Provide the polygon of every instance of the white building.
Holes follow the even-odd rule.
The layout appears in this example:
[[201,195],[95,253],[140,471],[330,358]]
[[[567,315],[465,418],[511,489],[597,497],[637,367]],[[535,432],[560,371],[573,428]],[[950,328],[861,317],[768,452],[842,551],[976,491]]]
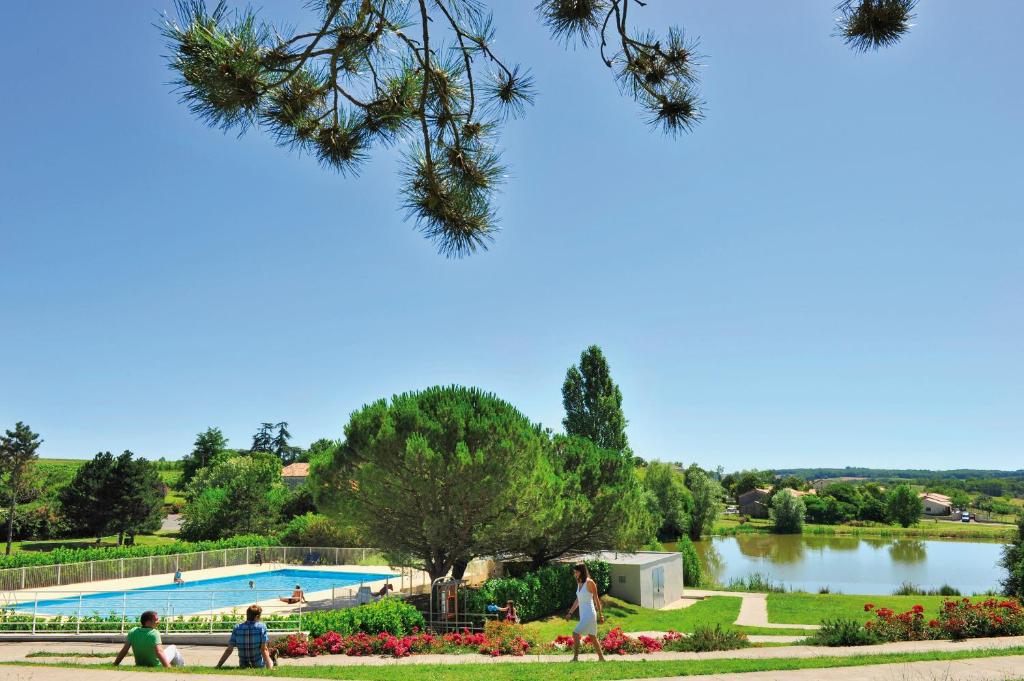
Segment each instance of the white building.
[[624,601],[645,607],[659,609],[682,598],[683,594],[683,570],[682,555],[677,552],[663,552],[643,551],[635,553],[622,553],[610,551],[603,551],[592,557],[609,563],[611,582],[609,594]]

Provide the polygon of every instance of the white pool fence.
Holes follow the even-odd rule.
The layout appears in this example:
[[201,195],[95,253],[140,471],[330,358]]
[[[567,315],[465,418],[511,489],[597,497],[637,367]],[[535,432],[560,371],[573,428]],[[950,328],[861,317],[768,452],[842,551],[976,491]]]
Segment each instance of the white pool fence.
[[[130,591],[83,589],[78,585],[105,580],[171,575],[179,570],[185,573],[215,568],[260,564],[270,567],[290,565],[378,565],[382,559],[379,550],[371,548],[309,547],[270,546],[226,549],[187,553],[5,569],[0,571],[0,633],[38,634],[43,633],[122,633],[135,624],[129,613]],[[217,596],[226,590],[211,590],[180,595],[154,592],[152,608],[160,612],[162,631],[212,633],[227,631],[239,620],[245,606],[237,606],[232,613],[216,606]],[[344,608],[367,602],[367,591],[361,583],[349,586],[332,588],[330,598],[319,598],[306,607],[285,604],[265,605],[262,619],[273,632],[302,631],[302,616],[311,609]],[[430,592],[430,581],[425,572],[414,568],[380,565],[383,569],[400,574],[392,581],[397,597]],[[97,593],[121,595],[122,607],[112,613],[91,612],[87,597]],[[493,568],[491,561],[476,560],[470,563],[465,576],[470,582],[480,582],[489,577]],[[70,600],[72,615],[66,611],[59,617],[39,611],[39,601]],[[209,595],[211,605],[207,612],[196,614],[182,610],[195,607],[176,604],[177,599],[194,600],[200,595]],[[60,590],[51,588],[72,584],[79,588]],[[130,595],[133,601],[138,600],[138,593]]]

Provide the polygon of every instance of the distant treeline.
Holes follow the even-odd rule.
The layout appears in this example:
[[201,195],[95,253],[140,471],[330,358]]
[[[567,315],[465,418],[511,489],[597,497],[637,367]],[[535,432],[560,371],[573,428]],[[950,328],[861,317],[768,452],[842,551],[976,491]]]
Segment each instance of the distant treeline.
[[894,479],[917,480],[955,479],[962,480],[984,478],[998,478],[1013,479],[1024,478],[1024,469],[1012,471],[1000,470],[968,469],[937,470],[921,469],[882,469],[858,467],[847,467],[843,468],[794,468],[790,469],[780,468],[773,469],[776,474],[783,477],[790,475],[808,480],[842,477],[862,477],[872,479]]

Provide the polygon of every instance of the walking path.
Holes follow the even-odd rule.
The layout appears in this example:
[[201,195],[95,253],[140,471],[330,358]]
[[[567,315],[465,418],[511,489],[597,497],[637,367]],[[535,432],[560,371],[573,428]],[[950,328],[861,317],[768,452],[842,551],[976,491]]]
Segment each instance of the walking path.
[[[723,659],[762,659],[779,658],[854,657],[875,654],[900,653],[949,652],[1007,649],[1024,646],[1024,636],[968,640],[960,643],[949,641],[923,641],[892,643],[865,647],[784,646],[698,653],[666,652],[625,656],[608,656],[612,661],[667,661]],[[506,664],[567,662],[568,657],[563,655],[529,655],[522,657],[501,657],[495,658],[474,654],[457,655],[418,655],[399,659],[380,657],[350,657],[342,655],[330,655],[282,660],[282,668],[302,666],[354,666],[373,665],[464,664],[487,663]],[[23,643],[0,643],[0,662],[17,661],[31,661],[25,657],[29,653],[47,649],[57,652],[116,652],[121,646],[115,644],[61,643],[58,648],[55,644]],[[223,647],[182,645],[178,647],[189,665],[215,666]],[[39,661],[95,664],[109,661],[109,658],[30,658]],[[582,659],[597,659],[593,653],[583,655]],[[1024,678],[1024,665],[1019,674]]]
[[685,591],[685,597],[689,599],[701,599],[716,596],[742,598],[740,612],[734,624],[738,625],[766,628],[816,630],[820,626],[807,624],[786,624],[772,623],[768,621],[767,593],[753,593],[691,589]]

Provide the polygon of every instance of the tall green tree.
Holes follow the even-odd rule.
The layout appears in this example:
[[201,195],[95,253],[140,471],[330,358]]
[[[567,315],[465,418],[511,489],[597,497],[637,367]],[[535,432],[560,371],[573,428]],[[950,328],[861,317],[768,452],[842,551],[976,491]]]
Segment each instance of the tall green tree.
[[683,477],[674,465],[657,461],[650,461],[644,470],[643,485],[653,496],[659,519],[659,527],[657,537],[659,541],[674,541],[688,533],[690,522],[690,515],[693,505],[693,497],[685,485]]
[[12,546],[15,517],[19,501],[27,495],[31,486],[33,466],[38,459],[37,451],[42,441],[27,425],[20,421],[15,424],[14,430],[6,430],[4,435],[0,438],[0,480],[3,484],[3,488],[8,498],[7,521],[7,534],[5,555],[10,555]]
[[257,432],[253,437],[251,451],[271,453],[279,459],[284,466],[299,460],[302,453],[302,449],[290,445],[291,435],[289,431],[287,422],[280,422],[276,423],[264,422],[260,426]]
[[183,512],[182,537],[188,540],[220,539],[240,534],[266,534],[278,523],[281,507],[288,495],[281,479],[281,461],[269,452],[253,452],[247,455],[226,451],[218,455],[210,465],[198,472],[186,491],[187,502]]
[[98,544],[111,525],[116,511],[112,501],[116,496],[116,490],[119,486],[115,473],[115,459],[110,452],[101,452],[78,468],[70,483],[58,494],[62,513],[70,527],[83,535],[96,537]]
[[565,413],[563,425],[567,434],[588,438],[599,447],[631,454],[625,430],[627,423],[622,410],[622,395],[620,389],[612,380],[608,363],[601,349],[593,344],[581,353],[579,364],[571,366],[567,371],[562,390]]
[[217,454],[226,449],[228,441],[219,428],[211,427],[196,436],[192,452],[183,459],[183,470],[179,485],[183,488],[192,480],[198,470],[209,465]]
[[[401,188],[402,202],[419,229],[447,256],[463,256],[488,247],[498,220],[491,200],[506,173],[496,138],[506,118],[521,116],[534,99],[533,79],[527,69],[507,61],[495,51],[495,30],[486,2],[464,0],[311,0],[307,19],[291,30],[262,21],[253,8],[233,12],[221,1],[211,10],[200,0],[178,2],[179,18],[166,20],[162,28],[181,99],[194,115],[211,127],[242,132],[256,126],[286,148],[311,155],[325,167],[345,175],[355,175],[375,148],[405,143]],[[676,25],[651,32],[641,25],[648,0],[540,0],[535,9],[555,39],[584,47],[598,45],[598,57],[656,130],[672,135],[688,132],[703,118],[703,103],[699,91],[699,44]],[[910,27],[916,0],[843,0],[836,34],[857,51],[893,45]],[[825,3],[817,5],[822,26],[833,25],[833,10]]]
[[511,405],[479,389],[452,386],[407,393],[374,402],[353,413],[345,429],[345,442],[328,461],[315,461],[311,474],[315,500],[320,511],[356,525],[369,544],[386,547],[393,560],[419,559],[432,579],[451,572],[459,577],[472,557],[492,553],[508,542],[525,482],[534,479],[534,471],[544,455],[545,434]]
[[515,537],[505,549],[515,549],[529,556],[535,568],[566,555],[577,555],[605,549],[636,551],[654,537],[658,519],[648,509],[647,496],[639,480],[631,458],[619,451],[603,449],[584,437],[556,435],[546,449],[536,469],[537,475],[526,484],[519,485],[520,494],[516,522],[509,532]]
[[136,459],[131,451],[125,450],[114,462],[112,476],[116,483],[115,494],[109,501],[112,505],[112,518],[110,529],[118,534],[118,545],[122,544],[127,535],[129,545],[133,544],[135,535],[142,532],[151,532],[159,529],[163,517],[164,485],[156,465],[140,457]]
[[1003,582],[1003,589],[1006,596],[1020,598],[1024,598],[1024,514],[1020,514],[1018,518],[1017,536],[1013,542],[1005,546],[1000,564],[1007,572],[1007,576]]
[[693,507],[689,529],[689,538],[695,541],[700,539],[702,535],[710,531],[721,510],[722,487],[702,470],[698,468],[687,472],[688,486],[693,497]]
[[893,488],[887,495],[887,516],[890,521],[897,523],[903,527],[908,527],[915,524],[919,521],[923,511],[923,504],[917,493],[908,485],[904,484]]
[[273,452],[274,448],[275,432],[274,434],[275,424],[270,422],[262,422],[252,439],[250,450],[256,452]]
[[770,510],[770,515],[774,525],[774,532],[781,534],[797,534],[802,533],[804,524],[805,506],[802,499],[791,494],[785,489],[781,489],[772,499]]

